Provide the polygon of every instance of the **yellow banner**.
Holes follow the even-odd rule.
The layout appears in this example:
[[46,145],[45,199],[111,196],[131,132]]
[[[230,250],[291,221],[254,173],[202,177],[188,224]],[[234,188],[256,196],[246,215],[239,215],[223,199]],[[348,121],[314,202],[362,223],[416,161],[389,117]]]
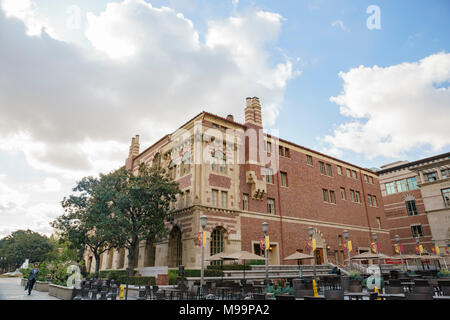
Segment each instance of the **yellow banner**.
[[352,243],[349,239],[348,244],[348,251],[351,252],[352,250]]
[[270,243],[269,236],[266,236],[265,239],[265,249],[268,250],[269,250],[270,246]]
[[394,245],[395,251],[398,255],[399,252],[399,249],[398,244],[396,244]]
[[437,256],[438,255],[440,254],[439,246],[435,246]]
[[312,246],[314,252],[316,249],[316,239],[312,239]]
[[203,232],[203,247],[206,247],[206,234],[207,233]]
[[420,253],[423,253],[423,246],[421,245],[419,245],[419,249]]
[[122,285],[120,287],[120,294],[119,296],[120,300],[123,300],[124,296],[124,291],[125,287],[126,286]]
[[313,285],[314,297],[318,297],[318,293],[315,279],[312,280]]

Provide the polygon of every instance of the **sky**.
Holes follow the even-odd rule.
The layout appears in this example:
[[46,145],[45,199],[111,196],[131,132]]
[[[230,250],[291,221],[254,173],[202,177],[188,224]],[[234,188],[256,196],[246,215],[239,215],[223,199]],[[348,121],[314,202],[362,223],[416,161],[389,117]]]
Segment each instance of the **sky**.
[[281,1],[131,0],[0,0],[0,238],[18,229],[29,229],[49,235],[54,231],[48,224],[62,212],[60,203],[82,177],[108,172],[124,164],[132,136],[140,134],[141,151],[203,110],[224,116],[231,113],[237,121],[243,122],[245,98],[256,96],[261,99],[265,130],[277,130],[280,137],[369,169],[400,160],[410,161],[450,151],[450,36],[450,4],[447,0],[419,1],[285,0]]

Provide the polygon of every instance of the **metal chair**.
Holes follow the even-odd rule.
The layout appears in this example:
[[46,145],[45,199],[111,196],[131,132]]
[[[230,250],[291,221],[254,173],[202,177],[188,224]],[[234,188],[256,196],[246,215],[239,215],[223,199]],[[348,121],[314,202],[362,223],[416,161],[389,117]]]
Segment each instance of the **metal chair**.
[[324,293],[325,299],[328,300],[344,300],[344,291],[340,290],[325,290]]

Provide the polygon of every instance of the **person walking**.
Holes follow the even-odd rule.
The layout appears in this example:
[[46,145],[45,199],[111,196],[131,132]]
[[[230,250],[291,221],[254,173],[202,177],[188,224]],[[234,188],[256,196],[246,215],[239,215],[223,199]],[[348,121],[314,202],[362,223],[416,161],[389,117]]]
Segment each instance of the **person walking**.
[[38,278],[38,275],[39,271],[37,267],[37,264],[34,264],[34,266],[32,270],[31,270],[28,278],[28,282],[26,287],[25,290],[28,289],[28,295],[30,295],[34,285]]

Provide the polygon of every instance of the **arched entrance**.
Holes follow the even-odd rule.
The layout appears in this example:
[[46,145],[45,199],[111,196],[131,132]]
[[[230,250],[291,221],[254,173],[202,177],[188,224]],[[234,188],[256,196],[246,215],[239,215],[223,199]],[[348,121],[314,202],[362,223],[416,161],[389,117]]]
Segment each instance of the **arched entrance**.
[[181,236],[182,236],[180,228],[178,226],[174,226],[169,236],[169,247],[168,266],[171,267],[177,267],[182,264],[182,240]]
[[326,251],[324,250],[326,247],[324,239],[322,233],[316,229],[315,228],[312,239],[313,238],[314,240],[315,238],[316,248],[313,253],[315,260],[316,265],[320,265],[324,263],[326,260]]

